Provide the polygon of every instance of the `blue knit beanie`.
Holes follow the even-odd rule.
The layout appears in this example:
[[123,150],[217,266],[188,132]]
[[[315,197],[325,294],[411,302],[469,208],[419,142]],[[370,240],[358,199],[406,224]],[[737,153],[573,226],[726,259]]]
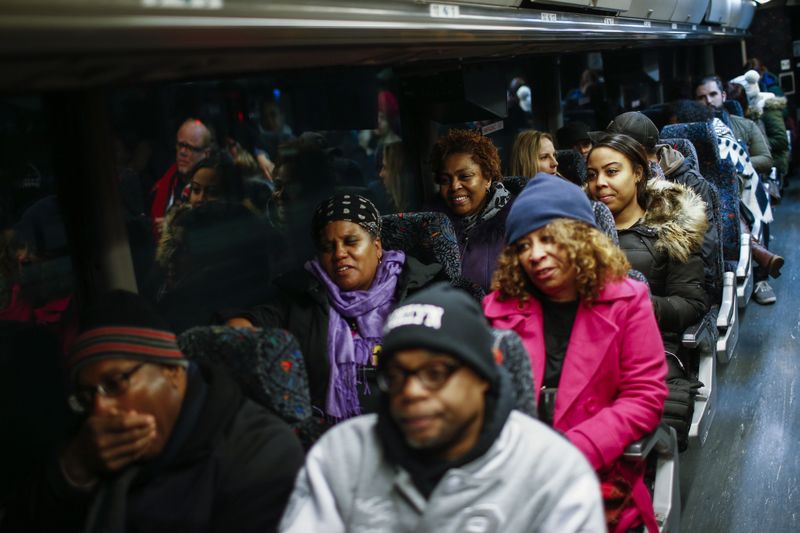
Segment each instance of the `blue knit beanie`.
[[542,227],[559,218],[566,218],[580,221],[596,227],[594,212],[588,198],[581,188],[557,176],[540,172],[530,180],[513,204],[506,221],[506,244],[510,244],[529,233]]

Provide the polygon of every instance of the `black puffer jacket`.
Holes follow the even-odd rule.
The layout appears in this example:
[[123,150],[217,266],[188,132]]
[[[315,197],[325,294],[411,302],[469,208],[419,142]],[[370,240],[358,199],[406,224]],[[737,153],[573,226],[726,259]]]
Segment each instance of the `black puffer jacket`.
[[719,211],[714,209],[714,205],[719,206],[719,194],[714,187],[686,160],[682,154],[668,145],[659,145],[657,148],[658,160],[667,180],[684,185],[697,193],[706,205],[706,214],[707,224],[701,250],[701,255],[704,265],[706,291],[713,301],[719,298],[722,289],[720,275],[723,270],[722,262],[721,231],[722,222],[719,218]]
[[704,204],[697,194],[684,186],[664,180],[657,179],[648,181],[648,202],[645,216],[632,227],[619,231],[620,246],[626,254],[633,268],[643,273],[649,282],[656,316],[668,352],[676,353],[680,345],[680,336],[685,328],[698,321],[708,308],[707,299],[703,284],[703,263],[699,253],[701,248],[707,223]]
[[[327,351],[328,330],[330,306],[325,288],[314,276],[304,270],[287,273],[274,281],[279,290],[276,300],[272,303],[255,307],[249,313],[237,315],[247,318],[257,327],[278,327],[288,330],[297,338],[306,364],[312,405],[322,410],[325,406],[329,379],[330,366]],[[398,302],[435,281],[447,281],[439,264],[424,265],[413,257],[408,256],[395,291],[394,301]],[[364,405],[370,399],[362,397],[362,409],[366,412],[372,411],[371,405]]]

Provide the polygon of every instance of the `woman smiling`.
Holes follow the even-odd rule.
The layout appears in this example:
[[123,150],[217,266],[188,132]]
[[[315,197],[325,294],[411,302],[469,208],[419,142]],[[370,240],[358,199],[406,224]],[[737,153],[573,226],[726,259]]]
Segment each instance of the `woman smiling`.
[[430,161],[435,181],[438,186],[438,209],[446,213],[453,223],[458,240],[461,254],[463,277],[476,283],[485,290],[489,289],[492,274],[495,270],[497,257],[501,249],[506,217],[513,202],[513,195],[499,182],[502,178],[500,160],[497,149],[488,138],[475,131],[465,130],[450,130],[447,135],[437,140],[432,150]]
[[704,277],[703,263],[700,253],[707,225],[706,206],[700,197],[687,187],[661,179],[648,179],[648,165],[644,148],[632,138],[619,133],[600,139],[588,156],[587,188],[591,196],[606,204],[612,212],[618,232],[620,245],[632,266],[646,277],[650,286],[652,303],[663,339],[669,369],[668,380],[670,396],[665,420],[677,430],[680,447],[688,445],[688,432],[691,421],[693,385],[685,369],[689,360],[681,353],[681,339],[684,330],[702,317],[708,309],[707,297],[703,283]]
[[278,278],[275,283],[278,293],[275,301],[228,320],[228,325],[236,327],[280,327],[288,330],[298,339],[307,367],[312,404],[320,410],[332,421],[342,420],[372,410],[375,405],[374,394],[376,390],[375,371],[381,348],[383,324],[392,306],[410,294],[439,279],[442,267],[437,264],[425,265],[400,251],[384,250],[380,239],[381,223],[380,213],[368,199],[355,194],[338,194],[321,203],[312,219],[312,235],[317,252],[315,259],[306,262],[304,270],[292,272]]

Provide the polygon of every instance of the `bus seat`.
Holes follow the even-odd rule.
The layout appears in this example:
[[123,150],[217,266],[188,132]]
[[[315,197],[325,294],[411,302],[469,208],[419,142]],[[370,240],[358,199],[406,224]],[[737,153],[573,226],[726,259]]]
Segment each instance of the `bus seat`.
[[386,214],[382,218],[383,224],[381,234],[382,243],[385,249],[401,250],[426,264],[436,263],[440,264],[451,285],[467,292],[479,302],[485,295],[485,291],[477,284],[463,277],[461,273],[460,251],[452,224],[445,214],[436,212]]
[[693,413],[688,436],[690,447],[702,447],[706,440],[716,411],[717,393],[716,348],[720,333],[717,327],[717,319],[719,312],[719,306],[713,306],[701,321],[691,326],[684,331],[682,338],[682,345],[692,354],[690,371],[693,375],[702,385],[697,391],[694,401]]
[[586,161],[583,155],[575,149],[564,149],[556,151],[556,158],[558,162],[558,173],[573,183],[579,186],[583,186],[586,182]]
[[633,269],[629,269],[628,273],[628,277],[635,280],[639,281],[649,286],[649,282],[645,276],[640,271]]
[[288,331],[276,328],[257,330],[240,329],[223,326],[204,326],[189,329],[178,337],[178,345],[187,358],[218,364],[226,368],[241,387],[245,395],[271,410],[291,426],[311,416],[312,412],[305,363],[297,341]]
[[619,240],[613,216],[608,207],[601,202],[595,200],[591,200],[592,207],[597,225],[600,230],[607,234],[614,244],[619,244]]
[[[709,295],[712,299],[712,304],[719,304],[722,287],[722,273],[726,270],[723,261],[722,237],[723,233],[722,226],[722,217],[719,192],[714,184],[702,177],[708,187],[694,189],[702,197],[709,209],[708,215],[709,223],[713,225],[714,232],[709,232],[712,236],[711,240],[717,244],[713,249],[708,249],[708,243],[704,242],[703,256],[705,281]],[[700,173],[696,150],[691,142],[685,139],[676,139],[661,139],[661,143],[668,144],[683,155],[694,170]]]
[[495,348],[499,349],[502,355],[502,364],[510,374],[512,386],[515,394],[515,408],[520,411],[534,418],[538,418],[534,387],[533,375],[527,350],[516,332],[508,330],[493,329],[494,341]]
[[623,456],[626,460],[640,462],[653,460],[655,464],[655,475],[652,498],[657,522],[661,532],[678,531],[680,526],[681,509],[679,466],[677,436],[674,429],[662,423],[654,432],[627,447],[624,452]]
[[724,275],[722,298],[717,319],[717,326],[720,333],[716,350],[718,360],[722,363],[727,363],[733,357],[738,340],[739,321],[737,300],[735,291],[736,287],[736,278],[733,272],[726,271]]
[[685,138],[692,142],[697,151],[701,174],[717,187],[720,197],[720,209],[722,228],[723,257],[725,261],[725,270],[733,272],[737,275],[737,294],[741,296],[736,303],[741,307],[745,306],[752,292],[747,293],[747,287],[752,288],[752,268],[749,250],[750,234],[745,239],[741,234],[739,205],[740,201],[739,182],[732,162],[720,159],[717,137],[710,122],[667,125],[662,130],[662,138]]
[[[724,270],[722,245],[719,238],[722,234],[719,192],[712,183],[707,183],[708,187],[696,187],[695,191],[702,197],[707,206],[709,223],[714,224],[716,240],[704,244],[702,251],[706,292],[710,298],[711,308],[699,322],[687,328],[682,337],[682,344],[689,355],[690,370],[693,377],[703,384],[695,396],[693,416],[689,431],[689,445],[694,447],[703,445],[708,435],[716,409],[716,347],[721,334],[725,332],[727,328],[717,328],[717,323],[722,295]],[[688,139],[670,138],[659,141],[672,146],[682,154],[693,168],[699,172],[697,154],[693,144]]]
[[744,111],[739,101],[728,99],[723,102],[723,105],[726,111],[731,115],[739,116],[740,117],[744,117]]
[[530,178],[523,176],[506,176],[502,178],[502,183],[511,194],[515,196],[521,193],[526,185]]
[[454,229],[452,224],[444,213],[430,212],[388,214],[382,217],[383,224],[381,234],[382,245],[386,249],[401,250],[426,264],[439,263],[450,281],[461,278],[461,267],[460,254]]

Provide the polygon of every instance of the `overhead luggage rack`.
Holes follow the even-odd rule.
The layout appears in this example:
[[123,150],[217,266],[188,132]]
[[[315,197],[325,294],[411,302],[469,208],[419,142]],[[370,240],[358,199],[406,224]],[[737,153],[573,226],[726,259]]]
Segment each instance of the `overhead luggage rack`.
[[219,75],[275,69],[346,65],[390,65],[452,58],[507,57],[519,54],[563,52],[620,47],[717,40],[746,36],[744,30],[592,14],[543,10],[414,1],[298,0],[293,1],[213,0],[7,0],[0,5],[0,90],[80,86],[185,78],[189,75]]

